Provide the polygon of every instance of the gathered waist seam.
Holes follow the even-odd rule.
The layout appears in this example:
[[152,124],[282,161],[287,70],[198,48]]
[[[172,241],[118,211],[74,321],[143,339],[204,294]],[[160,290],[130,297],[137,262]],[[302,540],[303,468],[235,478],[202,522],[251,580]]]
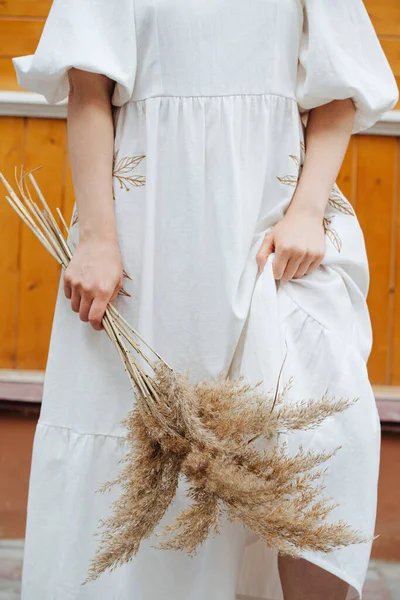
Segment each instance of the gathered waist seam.
[[158,99],[163,98],[170,99],[174,98],[179,99],[200,99],[225,98],[248,97],[278,97],[287,100],[289,100],[297,104],[297,100],[293,97],[275,93],[244,93],[242,94],[213,94],[207,95],[203,94],[195,95],[180,95],[160,94],[140,99],[135,99],[129,100],[124,104],[135,104],[145,102],[152,99]]
[[44,428],[63,430],[69,434],[71,434],[83,437],[89,437],[112,438],[123,443],[127,441],[126,436],[124,435],[118,435],[100,432],[88,432],[79,430],[65,425],[61,425],[47,422],[41,419],[37,420],[37,426],[46,427]]

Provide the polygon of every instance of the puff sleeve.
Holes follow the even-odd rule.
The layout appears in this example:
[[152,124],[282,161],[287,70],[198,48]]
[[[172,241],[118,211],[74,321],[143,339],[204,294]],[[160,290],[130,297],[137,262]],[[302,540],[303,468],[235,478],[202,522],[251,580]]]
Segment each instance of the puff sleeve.
[[362,0],[302,0],[303,10],[303,28],[300,42],[296,89],[296,98],[301,114],[305,114],[311,109],[337,99],[353,98],[356,109],[353,134],[367,129],[377,122],[382,115],[396,105],[399,97],[399,91],[392,71]]
[[67,98],[69,90],[67,71],[73,67],[93,73],[104,74],[116,82],[112,98],[113,105],[119,106],[129,100],[133,91],[136,69],[136,48],[133,0],[58,0],[54,0],[37,47],[34,54],[12,58],[19,85],[26,89],[43,95],[49,103],[55,103]]

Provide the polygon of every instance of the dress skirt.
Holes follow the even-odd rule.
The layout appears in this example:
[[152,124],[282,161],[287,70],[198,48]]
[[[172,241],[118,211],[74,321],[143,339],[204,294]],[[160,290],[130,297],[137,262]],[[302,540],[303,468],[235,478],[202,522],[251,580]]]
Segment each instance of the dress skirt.
[[[193,380],[215,377],[231,368],[231,373],[242,374],[252,383],[262,380],[266,391],[273,389],[286,352],[282,383],[293,377],[290,399],[318,398],[324,394],[360,399],[344,412],[330,417],[315,430],[287,435],[288,449],[294,452],[300,444],[317,452],[343,446],[329,462],[325,493],[339,503],[330,518],[341,518],[372,537],[374,530],[379,459],[380,423],[366,368],[371,342],[371,328],[365,299],[368,285],[368,266],[363,237],[356,215],[339,189],[333,206],[328,204],[326,214],[336,235],[326,239],[326,255],[319,269],[298,280],[275,282],[272,269],[273,254],[259,277],[255,256],[265,233],[285,213],[304,155],[304,130],[294,102],[278,96],[244,96],[213,99],[158,99],[127,104],[115,112],[116,154],[113,179],[118,233],[127,278],[123,281],[126,294],[117,298],[115,306],[176,371],[190,370]],[[193,559],[180,552],[156,550],[153,536],[144,542],[132,562],[80,588],[95,551],[97,521],[106,517],[119,488],[104,495],[94,492],[106,480],[114,478],[125,450],[121,422],[135,400],[121,360],[104,332],[96,332],[72,312],[60,281],[41,410],[34,441],[23,579],[23,599],[121,599],[221,600],[246,599],[278,600],[282,597],[275,549],[268,549],[239,523],[225,523],[219,536],[207,540]],[[350,599],[360,596],[370,554],[370,542],[325,554],[307,553],[303,556],[351,584]],[[178,495],[161,523],[170,523],[185,503],[185,480],[181,480]],[[79,223],[74,216],[71,237],[78,242]],[[225,136],[216,147],[212,138],[223,131]],[[272,141],[280,139],[279,151]]]

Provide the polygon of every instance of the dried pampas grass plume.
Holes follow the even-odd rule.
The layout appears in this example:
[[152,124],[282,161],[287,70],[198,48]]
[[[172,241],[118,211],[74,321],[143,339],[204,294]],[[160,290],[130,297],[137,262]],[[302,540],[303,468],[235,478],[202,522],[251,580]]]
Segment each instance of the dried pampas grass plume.
[[[111,516],[101,523],[103,536],[85,583],[95,579],[107,568],[112,570],[137,553],[141,541],[152,534],[161,539],[156,548],[167,550],[182,550],[193,556],[210,534],[219,534],[221,517],[225,513],[229,520],[241,522],[260,537],[268,546],[277,548],[280,553],[296,556],[303,550],[326,552],[351,544],[367,540],[343,521],[332,524],[323,522],[336,505],[322,497],[325,464],[340,448],[318,453],[300,448],[294,456],[289,454],[285,443],[278,444],[276,440],[280,433],[317,427],[327,417],[347,409],[355,400],[329,398],[326,394],[318,400],[301,401],[295,404],[284,404],[290,384],[279,395],[266,395],[259,391],[259,384],[251,386],[241,377],[231,380],[221,377],[214,381],[203,381],[191,386],[186,375],[175,373],[160,362],[154,365],[156,389],[166,405],[173,406],[177,432],[186,427],[184,438],[179,443],[175,437],[160,435],[163,430],[159,425],[142,418],[142,407],[138,401],[122,423],[127,429],[130,448],[118,478],[105,484],[99,491],[104,491],[117,483],[123,487],[122,495],[114,504]],[[188,494],[191,503],[179,513],[173,524],[163,526],[162,531],[155,531],[176,492],[180,472],[189,483]],[[158,458],[169,456],[172,463],[166,462],[165,479],[161,479],[159,461],[155,465],[154,452]],[[272,442],[269,448],[259,451],[252,442],[260,436]],[[148,472],[159,478],[156,483],[149,482]],[[170,464],[177,465],[171,478]]]
[[[300,448],[291,456],[285,444],[279,442],[279,434],[318,427],[326,418],[349,408],[356,400],[337,399],[326,394],[319,399],[311,399],[290,403],[285,401],[293,382],[289,381],[279,393],[279,377],[275,394],[266,394],[261,389],[261,382],[252,386],[241,377],[232,379],[222,376],[213,381],[190,383],[189,374],[176,373],[122,316],[110,303],[103,318],[104,329],[117,351],[134,388],[133,408],[121,422],[126,429],[127,452],[122,461],[123,466],[115,479],[104,483],[97,491],[103,493],[118,485],[122,494],[111,506],[111,514],[99,523],[100,542],[83,585],[98,578],[106,570],[112,570],[132,559],[139,550],[141,542],[153,534],[160,539],[157,549],[182,550],[192,556],[209,535],[219,533],[222,514],[232,521],[239,521],[269,546],[277,548],[280,553],[295,556],[305,550],[324,552],[368,540],[361,533],[354,530],[345,522],[327,523],[326,518],[336,505],[323,496],[324,485],[322,479],[327,463],[340,448],[318,453]],[[48,206],[32,174],[22,172],[17,180],[18,195],[0,172],[0,177],[8,192],[6,199],[58,263],[65,269],[73,255],[72,248]],[[174,523],[163,526],[162,531],[155,531],[175,496],[180,475],[187,479],[190,504],[179,513]],[[32,184],[41,206],[32,199],[26,180]],[[58,215],[69,237],[69,230],[59,210]],[[268,444],[260,450],[255,443],[259,439]]]

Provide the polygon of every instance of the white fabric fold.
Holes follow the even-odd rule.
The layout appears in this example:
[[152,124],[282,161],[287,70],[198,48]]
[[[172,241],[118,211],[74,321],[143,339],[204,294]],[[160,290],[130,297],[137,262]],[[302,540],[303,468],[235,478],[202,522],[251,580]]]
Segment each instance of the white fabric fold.
[[356,113],[353,134],[367,129],[379,120],[385,112],[394,108],[399,98],[399,91],[395,78],[362,0],[303,0],[304,8],[304,21],[299,53],[299,64],[296,97],[301,113],[334,100],[352,98],[356,108]]
[[20,86],[43,95],[49,103],[55,103],[67,98],[69,90],[67,71],[72,67],[97,74],[103,74],[116,82],[111,102],[117,107],[128,101],[133,92],[136,69],[136,45],[133,0],[120,0],[113,2],[106,0],[55,0],[52,5],[41,36],[40,41],[34,54],[12,58]]

